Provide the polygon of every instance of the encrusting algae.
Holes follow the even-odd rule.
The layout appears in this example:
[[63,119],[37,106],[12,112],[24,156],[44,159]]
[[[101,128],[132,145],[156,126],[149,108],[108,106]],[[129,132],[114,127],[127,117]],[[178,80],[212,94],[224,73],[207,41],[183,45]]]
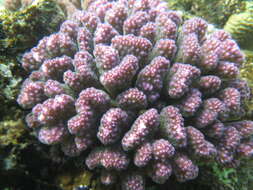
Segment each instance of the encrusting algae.
[[229,19],[224,27],[224,29],[230,33],[235,40],[239,43],[242,48],[250,50],[253,50],[253,3],[252,1],[248,1],[250,2],[247,2],[246,10],[244,12],[237,14],[232,15]]
[[7,10],[2,10],[0,13],[0,50],[1,54],[6,55],[10,55],[19,52],[21,52],[29,48],[40,39],[44,36],[53,32],[58,28],[59,24],[63,21],[65,17],[59,6],[52,0],[39,0],[34,3],[21,11],[11,12]]
[[215,24],[216,26],[221,27],[225,24],[228,18],[232,15],[240,12],[244,10],[245,8],[245,1],[241,0],[167,0],[168,3],[170,8],[172,9],[185,11],[185,14],[203,17],[211,23]]
[[[71,16],[73,13],[74,12],[79,9],[85,9],[87,0],[54,0],[54,2],[58,4],[62,9],[64,12],[66,16]],[[34,0],[5,0],[3,4],[3,7],[8,10],[13,11],[17,11],[25,8],[35,2]]]
[[88,189],[89,190],[103,190],[103,189],[100,184],[98,179],[94,178],[94,174],[86,170],[81,169],[83,170],[67,171],[66,171],[60,174],[56,177],[56,184],[57,184],[64,190],[82,190],[82,187],[84,190]]

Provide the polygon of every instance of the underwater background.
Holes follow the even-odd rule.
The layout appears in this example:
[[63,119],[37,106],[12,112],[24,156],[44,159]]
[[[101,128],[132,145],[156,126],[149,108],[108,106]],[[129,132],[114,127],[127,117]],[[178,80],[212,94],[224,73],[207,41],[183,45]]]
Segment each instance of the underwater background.
[[[92,9],[92,4],[96,5],[94,0],[81,1],[77,0],[38,0],[34,1],[24,0],[0,0],[0,124],[0,189],[7,190],[20,190],[27,189],[44,190],[57,189],[61,190],[104,189],[119,189],[117,185],[106,186],[100,183],[100,170],[93,170],[85,165],[85,158],[89,156],[85,151],[76,156],[66,156],[59,147],[46,145],[52,139],[40,137],[43,140],[38,141],[38,131],[28,126],[26,117],[34,106],[18,98],[23,91],[23,95],[30,90],[25,91],[23,82],[28,78],[31,71],[37,70],[41,63],[34,61],[30,62],[30,56],[26,63],[23,56],[27,53],[32,52],[32,48],[37,46],[40,40],[60,30],[68,32],[73,25],[67,25],[64,30],[61,24],[72,17],[73,13],[79,10]],[[197,16],[207,21],[208,34],[220,29],[227,31],[238,44],[245,57],[245,61],[241,62],[239,77],[248,82],[249,87],[253,87],[253,1],[231,0],[168,0],[166,6],[171,10],[179,11],[182,23]],[[173,175],[163,184],[159,184],[146,180],[146,190],[166,189],[189,190],[198,190],[202,189],[211,190],[253,190],[253,145],[249,143],[247,159],[241,161],[241,165],[237,167],[230,166],[226,167],[218,162],[198,162],[199,172],[195,179],[182,183]],[[252,111],[253,107],[251,98],[252,90],[243,105],[245,112],[242,118],[246,120],[253,120]],[[115,97],[123,90],[112,87],[105,82],[101,82],[113,98],[113,107],[117,107],[120,98]],[[166,106],[161,103],[165,98],[159,99],[161,104],[150,103],[153,96],[152,92],[142,89],[149,95],[148,108],[153,107],[160,111]],[[96,38],[92,39],[96,45],[101,42],[107,44],[114,34],[111,30],[111,34],[101,32],[102,38]],[[176,53],[172,51],[171,55],[160,55],[172,60],[185,61],[191,62],[190,58],[182,56],[174,57]],[[102,75],[107,71],[98,52],[95,57],[102,62],[98,66],[98,75]],[[69,55],[77,50],[67,43],[67,49],[61,49],[63,55]],[[140,28],[132,26],[135,21],[130,21],[128,33],[139,33]],[[134,107],[140,116],[146,111],[145,103],[141,102],[140,107]],[[121,188],[132,190],[142,189],[142,187],[130,182],[128,186]],[[128,111],[133,111],[131,106],[123,102],[120,108],[130,107]],[[146,55],[153,57],[161,51],[158,50]],[[98,1],[97,6],[109,2],[105,0]],[[93,111],[99,115],[100,106]],[[246,137],[252,143],[252,134]],[[128,120],[122,120],[120,125],[126,124]],[[150,41],[154,43],[157,39],[150,37]],[[166,35],[161,28],[160,36]],[[140,25],[144,25],[145,21],[138,21]],[[83,45],[85,50],[85,44],[78,43],[79,48]],[[172,38],[179,38],[176,32]],[[175,23],[180,26],[175,15]],[[182,47],[182,42],[178,42],[178,46]],[[137,76],[132,76],[133,80],[137,80]],[[84,34],[84,41],[89,34]],[[97,11],[102,14],[104,9]],[[140,53],[132,51],[133,55]],[[72,147],[65,152],[71,152]],[[106,167],[99,162],[100,167]],[[135,49],[141,48],[136,44]],[[140,3],[136,3],[137,10]],[[125,86],[124,82],[118,86]],[[141,88],[141,81],[137,87]],[[81,85],[81,89],[87,88]],[[156,91],[162,90],[156,87]],[[96,141],[94,147],[98,146]],[[110,175],[105,181],[110,179]],[[129,75],[125,80],[129,79]],[[47,98],[43,97],[43,101]]]

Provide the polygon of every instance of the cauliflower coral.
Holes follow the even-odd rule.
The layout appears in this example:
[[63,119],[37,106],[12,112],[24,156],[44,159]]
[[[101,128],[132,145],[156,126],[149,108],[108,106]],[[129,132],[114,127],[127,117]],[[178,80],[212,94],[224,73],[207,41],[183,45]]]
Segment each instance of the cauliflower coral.
[[158,0],[120,0],[116,1],[104,0],[89,1],[87,11],[77,11],[70,20],[66,20],[61,26],[59,32],[43,38],[38,45],[23,55],[22,64],[23,68],[32,73],[24,82],[17,101],[23,108],[32,109],[26,118],[27,125],[35,131],[40,142],[59,147],[68,156],[83,156],[86,166],[91,170],[99,170],[101,182],[106,185],[110,185],[120,180],[122,190],[145,190],[145,178],[151,178],[155,183],[162,184],[166,182],[172,174],[181,182],[192,180],[198,176],[198,162],[218,162],[226,166],[237,166],[242,159],[251,159],[253,154],[253,143],[250,139],[253,133],[253,122],[248,120],[242,120],[245,114],[245,102],[250,99],[250,90],[246,82],[238,78],[239,68],[244,61],[244,56],[236,43],[229,34],[221,29],[207,35],[207,22],[200,18],[193,18],[184,22],[178,12],[168,10],[165,2]]

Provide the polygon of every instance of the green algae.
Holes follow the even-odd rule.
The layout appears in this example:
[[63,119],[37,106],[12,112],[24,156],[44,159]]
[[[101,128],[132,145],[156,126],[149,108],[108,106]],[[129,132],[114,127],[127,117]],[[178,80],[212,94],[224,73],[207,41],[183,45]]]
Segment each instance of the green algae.
[[[94,174],[86,170],[82,169],[83,170],[65,171],[64,172],[59,174],[56,178],[56,184],[62,188],[64,190],[72,190],[79,187],[90,187],[90,190],[102,190],[103,188],[100,183],[98,178],[93,180],[92,177],[93,179]],[[108,190],[112,188],[107,187]]]
[[202,171],[198,180],[199,184],[206,184],[209,188],[209,190],[251,190],[253,185],[253,163],[250,159],[245,162],[243,161],[240,166],[240,167],[237,168],[229,167],[226,168],[216,163],[214,163],[203,166]]
[[230,33],[235,40],[239,43],[242,48],[250,50],[253,50],[253,6],[253,2],[247,2],[245,11],[241,13],[232,15],[229,19],[224,27],[224,29]]
[[186,12],[186,15],[191,15],[198,16],[204,18],[210,22],[211,23],[216,24],[216,26],[221,27],[223,26],[231,15],[241,12],[245,9],[245,1],[239,0],[168,0],[169,7],[172,9],[178,10],[182,10]]
[[0,79],[1,77],[0,84],[0,103],[3,104],[7,102],[8,101],[14,101],[17,96],[17,95],[19,92],[19,86],[21,85],[22,77],[21,75],[20,77],[21,68],[20,70],[19,65],[15,59],[4,57],[6,56],[0,56]]
[[64,15],[59,6],[52,0],[40,0],[26,8],[20,11],[12,12],[5,10],[0,11],[0,52],[5,55],[12,55],[18,52],[24,51],[28,48],[32,47],[39,39],[48,34],[52,33],[58,29],[59,25],[64,19]]
[[10,170],[14,168],[19,167],[18,162],[21,150],[25,149],[29,144],[29,142],[25,140],[25,137],[28,133],[26,129],[22,120],[18,119],[19,120],[7,120],[0,122],[0,159],[1,157],[0,166],[1,170],[6,171]]

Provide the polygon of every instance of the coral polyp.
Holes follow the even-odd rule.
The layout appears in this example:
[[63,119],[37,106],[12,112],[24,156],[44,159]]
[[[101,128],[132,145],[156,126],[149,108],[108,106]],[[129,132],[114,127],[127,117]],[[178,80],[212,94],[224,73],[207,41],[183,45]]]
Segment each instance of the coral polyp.
[[168,10],[165,2],[158,0],[117,1],[103,0],[94,0],[89,3],[86,11],[79,11],[74,14],[72,19],[66,21],[62,24],[59,32],[43,38],[38,45],[23,55],[22,64],[24,68],[32,74],[25,80],[18,98],[18,104],[27,109],[32,109],[26,118],[28,126],[36,131],[39,141],[45,144],[58,147],[68,156],[86,155],[85,162],[87,167],[91,170],[97,170],[101,175],[101,182],[106,185],[111,185],[120,179],[122,190],[145,190],[145,178],[151,178],[154,183],[164,184],[173,174],[180,183],[191,180],[198,176],[200,162],[217,162],[229,167],[238,165],[239,161],[252,158],[253,147],[250,139],[253,133],[253,121],[243,120],[245,113],[245,102],[250,99],[250,90],[247,83],[238,77],[239,69],[244,61],[244,56],[239,47],[229,34],[222,30],[207,33],[208,22],[200,18],[194,18],[183,22],[179,12]]

